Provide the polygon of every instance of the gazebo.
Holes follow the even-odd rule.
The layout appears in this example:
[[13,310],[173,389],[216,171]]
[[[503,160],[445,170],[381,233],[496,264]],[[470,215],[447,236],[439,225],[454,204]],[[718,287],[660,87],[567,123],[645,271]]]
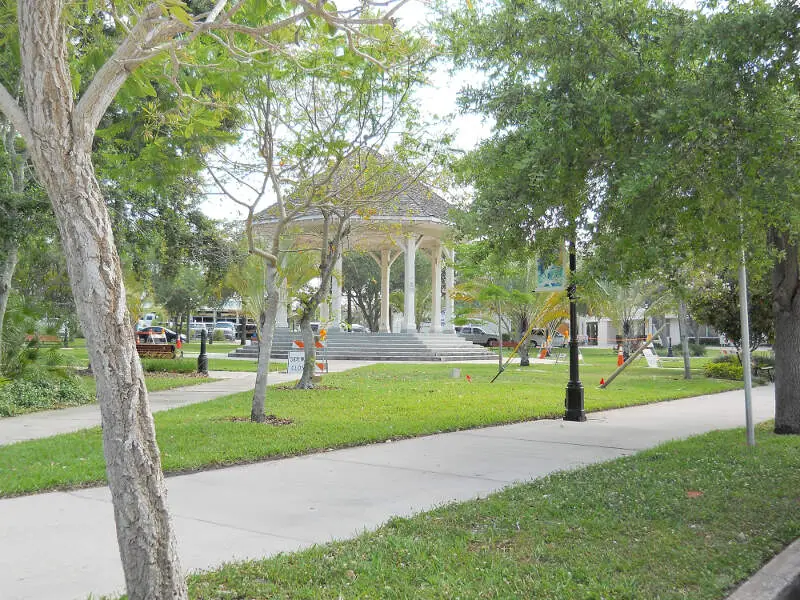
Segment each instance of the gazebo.
[[[349,217],[348,249],[367,252],[381,268],[381,301],[379,327],[381,333],[390,333],[389,308],[390,269],[399,256],[404,255],[404,306],[401,333],[416,332],[415,311],[416,280],[415,273],[416,251],[427,252],[431,258],[432,272],[431,333],[453,333],[453,302],[450,292],[454,284],[454,252],[444,244],[451,226],[448,213],[451,208],[446,201],[426,184],[416,181],[407,184],[388,201],[381,204],[373,204],[365,215],[357,214]],[[342,269],[341,254],[334,270],[329,301],[320,306],[320,321],[336,329],[342,321]],[[305,240],[310,244],[318,240],[323,224],[323,217],[320,211],[313,209],[296,216],[291,223],[298,239]],[[267,209],[255,217],[254,226],[255,232],[266,231],[277,222],[274,212]],[[288,329],[287,290],[285,280],[280,287],[282,293],[276,327]],[[445,271],[445,292],[443,297],[441,286],[443,267]],[[444,326],[440,317],[444,303]]]

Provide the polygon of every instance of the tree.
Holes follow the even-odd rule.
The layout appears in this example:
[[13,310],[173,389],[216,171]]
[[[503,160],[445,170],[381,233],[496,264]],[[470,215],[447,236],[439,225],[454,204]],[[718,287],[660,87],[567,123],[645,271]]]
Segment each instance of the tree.
[[[0,354],[2,354],[3,326],[14,274],[19,258],[20,243],[26,234],[38,229],[41,222],[45,216],[46,200],[41,190],[33,181],[30,162],[23,142],[19,137],[14,125],[4,114],[0,113]],[[0,84],[15,90],[20,87],[19,59],[13,45],[0,39]],[[5,5],[0,8],[0,27],[13,27],[14,17],[13,8]]]
[[[2,39],[20,50],[21,89],[0,88],[0,110],[23,139],[40,182],[49,197],[57,221],[76,304],[97,381],[97,392],[102,414],[104,450],[124,573],[130,599],[188,597],[176,550],[175,536],[166,505],[166,494],[142,370],[129,329],[121,265],[115,246],[112,225],[92,161],[93,138],[107,108],[135,71],[150,61],[160,61],[167,76],[179,81],[181,61],[191,60],[193,51],[213,33],[226,50],[235,52],[242,36],[259,41],[258,53],[269,48],[274,52],[296,40],[291,34],[281,37],[292,26],[300,39],[305,21],[322,21],[341,31],[350,45],[357,48],[360,25],[388,23],[393,9],[383,16],[362,15],[360,10],[341,13],[331,6],[296,0],[266,12],[261,2],[228,3],[224,0],[206,4],[200,13],[180,1],[120,4],[109,2],[70,5],[63,1],[18,0],[16,28],[4,28]],[[118,44],[100,49],[102,60],[78,98],[69,59],[74,32],[86,19],[85,8],[122,32]],[[221,51],[216,47],[193,58],[214,61]],[[182,97],[193,95],[177,86]],[[113,350],[106,340],[117,340]]]
[[612,282],[592,279],[583,286],[585,301],[593,314],[600,315],[610,318],[617,331],[623,337],[622,342],[626,359],[638,344],[633,344],[632,336],[636,335],[633,326],[635,321],[644,319],[647,310],[651,312],[665,302],[667,297],[664,290],[652,282],[641,280],[622,285]]
[[[310,323],[317,306],[326,295],[335,264],[341,252],[340,246],[351,212],[342,208],[345,203],[333,200],[336,186],[353,184],[342,174],[369,153],[382,146],[395,125],[405,130],[404,120],[409,114],[408,96],[427,60],[418,41],[411,37],[375,31],[381,41],[371,47],[371,60],[357,52],[346,52],[339,58],[339,41],[324,35],[315,52],[294,57],[293,61],[261,66],[253,70],[243,90],[242,100],[251,128],[246,140],[258,151],[257,167],[220,154],[219,160],[209,166],[209,171],[217,186],[228,198],[248,210],[246,230],[249,252],[262,258],[266,264],[264,310],[261,314],[258,370],[251,412],[253,421],[265,421],[265,404],[270,355],[278,305],[278,277],[285,264],[284,250],[292,220],[312,210],[322,215],[324,223],[321,234],[319,277],[321,285],[303,298],[300,323],[306,350],[306,369],[301,380],[302,387],[311,387],[314,343]],[[269,191],[275,200],[274,205],[258,217],[271,219],[261,231],[266,243],[259,243],[254,228],[257,209]],[[233,182],[250,190],[251,201],[242,200],[232,187]],[[347,204],[354,211],[363,208],[363,203],[351,199]],[[257,183],[249,183],[255,170],[264,173]],[[391,70],[373,63],[380,58],[382,65],[393,65]]]
[[[693,317],[697,320],[712,326],[717,331],[725,334],[736,347],[741,349],[742,335],[739,306],[739,297],[738,282],[732,277],[711,279],[696,290],[689,303]],[[771,343],[774,338],[774,320],[770,282],[765,279],[754,279],[749,287],[750,329],[750,351],[754,350],[763,344]]]
[[[353,301],[360,312],[365,323],[371,331],[378,331],[379,327],[380,307],[380,275],[379,266],[374,258],[363,252],[351,252],[343,257],[342,267],[343,285],[343,291],[347,297]],[[351,322],[350,317],[347,322]]]
[[[341,254],[343,240],[353,221],[369,222],[370,217],[382,207],[390,206],[410,187],[416,185],[429,165],[409,165],[402,162],[399,155],[387,156],[379,154],[376,147],[361,147],[339,166],[335,173],[324,172],[303,182],[297,193],[301,197],[316,197],[313,205],[321,217],[320,233],[312,237],[312,246],[319,255],[319,286],[300,298],[300,324],[304,345],[305,359],[304,372],[296,387],[301,390],[313,387],[312,379],[315,357],[315,346],[311,325],[311,321],[319,305],[328,295],[334,268]],[[395,123],[395,115],[385,123]]]
[[526,242],[563,220],[581,198],[581,235],[597,246],[609,245],[617,256],[645,257],[640,269],[651,277],[659,267],[645,259],[653,253],[679,252],[693,268],[730,268],[740,262],[743,250],[750,264],[773,261],[776,331],[776,431],[800,433],[800,322],[793,299],[799,289],[794,241],[800,225],[796,203],[798,139],[797,82],[798,40],[796,32],[800,11],[795,3],[732,2],[707,12],[691,12],[667,5],[623,2],[565,0],[560,2],[501,3],[497,10],[485,15],[452,17],[452,46],[459,60],[482,66],[491,73],[487,84],[464,93],[465,104],[497,118],[497,134],[465,162],[467,177],[477,185],[476,222],[492,223],[491,237]]
[[[549,337],[553,335],[558,327],[568,315],[568,305],[566,296],[563,292],[549,293],[535,293],[535,274],[534,259],[529,256],[515,259],[508,256],[493,245],[484,240],[461,245],[456,252],[459,257],[459,270],[461,282],[456,286],[455,298],[468,305],[467,317],[489,320],[497,316],[498,332],[505,328],[510,333],[515,332],[517,340],[521,341],[531,328],[544,329]],[[532,341],[528,337],[518,348],[521,366],[530,366],[528,352]]]

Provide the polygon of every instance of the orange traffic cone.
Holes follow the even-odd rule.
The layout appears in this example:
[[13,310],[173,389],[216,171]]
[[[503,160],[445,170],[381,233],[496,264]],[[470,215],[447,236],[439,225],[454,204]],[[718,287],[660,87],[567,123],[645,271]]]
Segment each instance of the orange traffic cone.
[[624,357],[623,353],[622,346],[618,346],[618,355],[617,366],[622,366],[624,363]]
[[181,349],[182,347],[182,343],[181,339],[180,334],[177,336],[176,343],[176,347],[177,349]]
[[543,359],[547,357],[547,349],[546,347],[542,347],[538,357],[539,359]]

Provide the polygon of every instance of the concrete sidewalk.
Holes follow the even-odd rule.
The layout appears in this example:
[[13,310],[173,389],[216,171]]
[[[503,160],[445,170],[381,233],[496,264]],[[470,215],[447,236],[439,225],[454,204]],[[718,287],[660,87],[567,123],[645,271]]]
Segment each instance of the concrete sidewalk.
[[[100,425],[100,407],[96,404],[40,412],[0,419],[0,446],[22,441],[47,437]],[[220,371],[211,371],[208,375],[221,381],[178,388],[148,394],[152,413],[178,407],[203,402],[234,393],[254,390],[255,373]],[[355,361],[329,361],[329,372],[339,372],[375,363]],[[298,380],[297,375],[283,372],[272,372],[269,376],[269,384],[274,385]]]
[[[588,423],[545,420],[438,435],[197,473],[168,479],[170,506],[176,526],[183,565],[187,570],[210,569],[225,561],[266,556],[352,536],[382,523],[392,516],[409,515],[443,503],[483,496],[513,483],[630,454],[666,441],[712,430],[744,426],[743,392],[739,391],[590,414]],[[0,500],[0,594],[5,599],[85,598],[89,594],[121,592],[123,587],[109,494],[106,487]],[[757,422],[774,416],[772,386],[754,389],[754,415]]]

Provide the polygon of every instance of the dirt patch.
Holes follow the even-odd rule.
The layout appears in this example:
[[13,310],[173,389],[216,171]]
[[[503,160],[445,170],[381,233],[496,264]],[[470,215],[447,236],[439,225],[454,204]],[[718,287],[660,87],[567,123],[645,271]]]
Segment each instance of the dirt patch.
[[[266,416],[264,424],[269,425],[277,426],[288,425],[293,424],[293,420],[288,418],[280,418],[275,415],[271,414]],[[225,420],[233,422],[252,422],[249,417],[230,417]]]
[[323,391],[340,390],[341,388],[336,386],[332,386],[322,385],[315,384],[313,388],[296,388],[294,384],[288,384],[286,385],[281,385],[271,386],[277,389],[295,391]]
[[199,373],[195,371],[182,373],[180,372],[158,371],[145,371],[145,375],[161,377],[168,378],[197,378],[206,379],[210,377],[207,374]]

